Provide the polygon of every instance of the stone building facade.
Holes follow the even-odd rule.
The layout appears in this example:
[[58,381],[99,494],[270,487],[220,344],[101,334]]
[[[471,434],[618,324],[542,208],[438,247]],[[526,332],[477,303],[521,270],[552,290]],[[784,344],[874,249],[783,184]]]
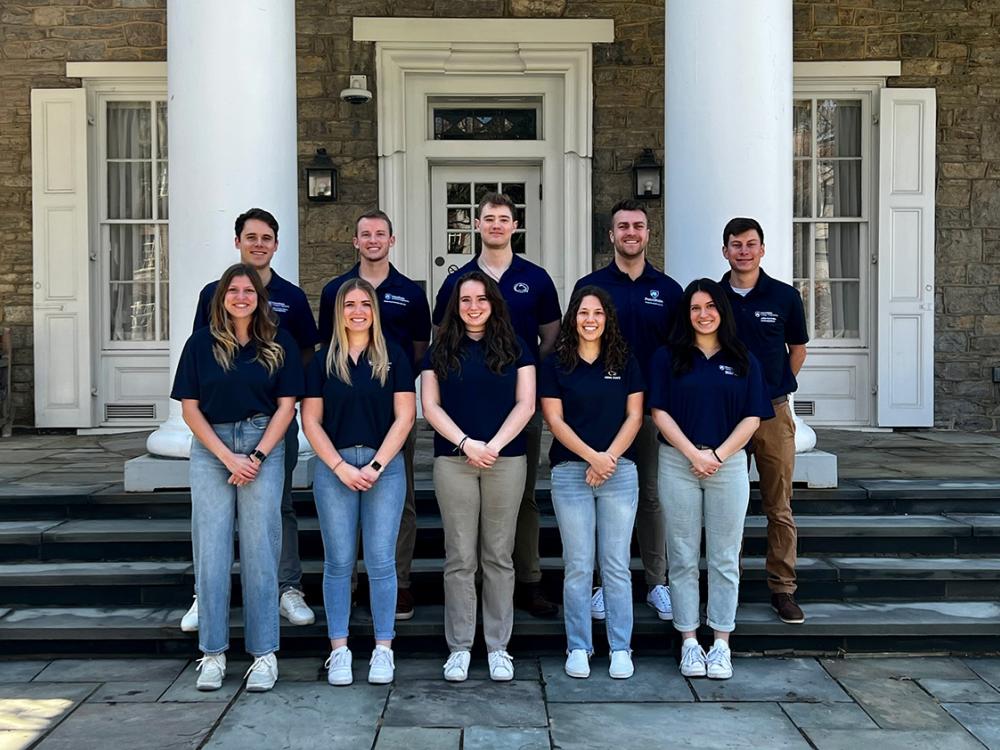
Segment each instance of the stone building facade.
[[[1000,0],[819,0],[794,2],[795,61],[900,60],[902,75],[889,81],[888,86],[929,87],[937,90],[936,324],[935,423],[943,428],[1000,430],[1000,387],[990,379],[1000,348]],[[352,41],[352,19],[357,16],[442,17],[460,13],[476,18],[613,18],[616,41],[594,46],[593,186],[595,266],[608,260],[605,210],[619,198],[631,192],[631,165],[644,146],[663,154],[664,0],[648,2],[569,0],[471,0],[459,6],[437,0],[296,0],[299,151],[303,163],[320,147],[327,149],[339,168],[340,196],[336,204],[311,204],[299,193],[300,282],[315,301],[324,282],[353,263],[351,240],[354,216],[378,202],[375,105],[350,105],[337,98],[351,73],[366,73],[374,93],[374,44]],[[165,0],[9,0],[0,10],[0,326],[12,326],[15,336],[14,395],[17,425],[33,425],[31,144],[30,91],[36,88],[76,87],[80,80],[66,78],[67,61],[165,61],[167,35]],[[654,238],[662,238],[662,204],[650,202]],[[267,101],[250,105],[254,115],[267,116]],[[719,116],[738,117],[719,102]],[[650,253],[662,263],[661,245]]]

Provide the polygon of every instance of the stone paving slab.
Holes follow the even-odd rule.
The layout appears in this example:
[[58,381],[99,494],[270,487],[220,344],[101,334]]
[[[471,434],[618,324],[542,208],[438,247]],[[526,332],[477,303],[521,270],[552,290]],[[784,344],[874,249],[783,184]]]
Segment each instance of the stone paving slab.
[[1000,705],[991,704],[944,703],[943,707],[982,743],[992,750],[1000,750]]
[[606,750],[610,748],[696,748],[712,750],[722,747],[732,750],[806,750],[809,746],[798,730],[775,703],[741,704],[706,703],[681,704],[665,709],[661,704],[555,704],[550,707],[552,726],[551,732],[554,746],[579,750]]
[[344,690],[337,690],[324,683],[279,682],[272,691],[263,693],[241,693],[204,746],[206,750],[251,750],[273,748],[294,748],[298,750],[353,750],[371,747],[375,738],[378,719],[384,706],[389,688],[385,686],[356,685]]
[[0,620],[0,639],[5,638],[24,640],[47,640],[52,638],[89,640],[96,637],[106,639],[110,636],[123,639],[155,637],[164,633],[175,636],[178,632],[177,626],[186,609],[137,607],[99,608],[79,607],[31,608],[17,609]]
[[551,746],[548,731],[543,729],[519,729],[484,727],[475,726],[465,729],[464,733],[463,750],[550,750]]
[[0,449],[0,464],[8,464],[23,465],[58,455],[62,452],[52,448],[32,448],[22,447],[14,449],[7,449],[5,440],[4,447]]
[[0,490],[0,496],[24,498],[47,497],[50,501],[54,496],[67,495],[78,497],[94,494],[112,486],[114,480],[102,481],[93,477],[86,477],[78,473],[56,475],[50,472],[44,471],[21,480],[4,484]]
[[9,661],[0,661],[0,683],[10,683],[29,682],[45,668],[49,664],[49,660],[13,660]]
[[[221,689],[214,691],[200,691],[195,687],[198,675],[197,668],[197,662],[192,661],[159,698],[159,702],[200,703],[204,702],[219,703],[229,703],[242,687],[243,683],[243,676],[249,665],[249,661],[236,661],[228,660],[226,675]],[[279,680],[284,679],[284,674],[279,674]],[[279,673],[283,665],[279,661]]]
[[743,659],[735,658],[733,662],[734,677],[728,680],[692,679],[691,684],[701,701],[739,701],[826,702],[848,702],[852,700],[814,659],[799,658],[779,659]]
[[908,558],[880,557],[830,557],[827,561],[838,570],[840,580],[903,579],[929,580],[934,579],[957,580],[991,580],[1000,576],[1000,558],[936,558],[930,557]]
[[456,729],[413,727],[383,727],[379,732],[375,746],[375,750],[459,750],[462,738],[462,730]]
[[835,729],[847,727],[858,729],[878,729],[878,727],[864,711],[861,707],[853,703],[782,703],[781,707],[797,727],[801,729]]
[[[975,679],[976,675],[961,659],[944,657],[897,657],[875,658],[862,657],[842,659],[822,659],[820,663],[836,679],[846,678],[867,679],[889,678],[894,679],[921,679],[926,678],[949,679]],[[995,661],[1000,669],[1000,658]]]
[[882,729],[909,730],[953,731],[958,728],[945,710],[913,681],[887,678],[863,679],[848,678],[839,680],[841,684]]
[[591,662],[591,676],[586,679],[571,678],[564,671],[564,659],[560,657],[547,657],[540,659],[547,702],[588,703],[611,702],[693,702],[695,698],[687,682],[680,674],[674,659],[665,657],[644,658],[634,654],[635,674],[629,679],[612,679],[608,674],[608,656],[594,656]]
[[159,750],[196,750],[225,708],[222,704],[165,704],[143,703],[99,704],[88,703],[76,710],[37,746],[38,750],[78,750],[97,739],[95,745],[111,748],[155,748]]
[[984,680],[993,687],[1000,690],[1000,657],[981,657],[977,658],[967,658],[963,660],[964,664],[973,670],[980,678]]
[[178,677],[187,664],[187,660],[179,659],[131,659],[120,658],[116,659],[62,659],[53,661],[35,678],[34,682],[57,682],[61,683],[84,682],[134,682],[161,681],[169,683]]
[[187,574],[192,574],[193,564],[186,561],[116,561],[112,562],[61,562],[0,564],[0,585],[21,585],[30,580],[33,586],[100,585],[104,586],[131,585],[141,583],[183,583]]
[[59,723],[68,713],[79,705],[98,686],[93,684],[57,685],[53,684],[0,685],[0,748],[27,748]]
[[973,527],[973,536],[978,537],[995,537],[1000,536],[1000,515],[996,514],[948,514],[950,518],[968,524]]
[[0,730],[0,750],[27,750],[38,738],[38,734],[30,731],[22,731]]
[[105,683],[87,699],[87,703],[148,703],[155,702],[171,685],[171,681],[136,681],[126,682],[114,681]]
[[[845,515],[800,515],[795,518],[800,537],[854,536],[873,537],[924,537],[929,536],[952,537],[970,537],[972,531],[969,525],[953,519],[938,515],[910,515],[905,517],[894,515],[849,516]],[[753,515],[746,518],[745,526],[747,538],[766,537],[767,518],[763,516]]]
[[116,518],[114,519],[74,519],[66,521],[59,526],[45,532],[44,539],[48,542],[130,542],[137,543],[145,541],[190,541],[190,519],[174,518],[144,519]]
[[449,683],[442,680],[431,681],[417,681],[397,687],[390,696],[384,719],[385,726],[413,726],[464,727],[478,725],[501,727],[544,727],[548,725],[541,684],[523,680],[503,683],[478,680],[471,680],[461,683]]
[[60,525],[64,521],[42,520],[19,520],[17,521],[0,521],[0,544],[6,545],[21,544],[38,545],[41,541],[43,533]]
[[[409,681],[420,680],[439,680],[443,682],[443,666],[446,660],[446,653],[440,659],[396,657],[395,682],[397,686]],[[521,658],[515,657],[513,661],[515,673],[514,681],[525,680],[538,681],[541,675],[538,658]],[[489,680],[489,668],[485,657],[475,653],[470,663],[469,680]],[[355,680],[363,682],[367,679],[368,665],[367,653],[354,652],[353,672]]]
[[922,679],[918,682],[925,690],[941,703],[1000,703],[1000,692],[995,689],[980,679],[970,680]]
[[905,731],[837,729],[832,730],[816,729],[805,731],[809,738],[818,750],[859,750],[859,748],[878,748],[878,750],[920,750],[925,748],[939,750],[983,750],[983,746],[966,732],[959,730],[949,732],[931,731]]

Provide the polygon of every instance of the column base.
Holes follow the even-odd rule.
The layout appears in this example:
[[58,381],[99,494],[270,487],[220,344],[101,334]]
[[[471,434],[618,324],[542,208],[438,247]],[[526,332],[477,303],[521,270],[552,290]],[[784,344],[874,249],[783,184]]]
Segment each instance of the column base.
[[[146,454],[127,461],[124,467],[124,488],[126,492],[147,492],[170,489],[189,489],[189,460],[185,458],[171,458]],[[293,488],[304,489],[311,487],[316,459],[315,454],[301,455],[293,473],[292,478]]]
[[[793,476],[793,484],[803,484],[810,488],[836,488],[838,484],[838,467],[836,455],[820,450],[812,450],[796,454]],[[755,462],[752,460],[750,470],[750,481],[758,481],[759,477]]]

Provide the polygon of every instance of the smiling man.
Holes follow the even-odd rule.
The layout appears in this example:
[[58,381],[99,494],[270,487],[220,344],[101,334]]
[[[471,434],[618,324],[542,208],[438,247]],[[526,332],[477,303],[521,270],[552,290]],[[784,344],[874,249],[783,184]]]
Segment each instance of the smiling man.
[[[559,331],[560,311],[555,285],[546,270],[512,251],[511,241],[518,224],[514,217],[515,205],[507,195],[489,192],[480,201],[476,222],[482,245],[481,253],[446,278],[437,294],[433,317],[434,324],[439,325],[456,281],[470,271],[481,270],[496,281],[507,304],[515,333],[525,341],[536,361],[541,361],[552,349]],[[540,451],[542,421],[540,408],[536,410],[524,431],[527,442],[527,474],[518,518],[513,556],[516,580],[515,604],[537,617],[555,617],[559,608],[545,598],[542,591],[539,555],[539,517],[535,494],[535,484]]]
[[[651,236],[645,205],[635,200],[622,200],[612,208],[609,238],[614,249],[614,258],[609,265],[580,279],[573,291],[589,284],[605,289],[612,297],[623,334],[637,360],[648,389],[651,383],[650,363],[656,350],[667,343],[677,306],[684,291],[676,281],[649,263],[645,253]],[[657,488],[658,452],[655,427],[647,409],[639,432],[632,445],[639,478],[639,495],[636,519],[637,535],[647,588],[647,604],[654,609],[661,620],[672,620],[672,606],[666,581],[667,569],[663,516]],[[604,620],[603,591],[599,588],[592,598],[592,617]]]

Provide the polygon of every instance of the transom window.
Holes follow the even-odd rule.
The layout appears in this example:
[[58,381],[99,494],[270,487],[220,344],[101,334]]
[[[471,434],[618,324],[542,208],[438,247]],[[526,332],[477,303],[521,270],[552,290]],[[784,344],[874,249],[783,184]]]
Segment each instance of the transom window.
[[499,192],[506,194],[515,204],[514,220],[519,224],[511,239],[512,250],[516,253],[523,254],[526,250],[525,201],[525,182],[466,182],[448,182],[446,187],[447,205],[447,228],[448,253],[461,254],[478,254],[481,250],[481,238],[474,225],[474,220],[479,202],[488,192]]
[[124,100],[104,100],[103,121],[105,137],[100,139],[103,182],[100,206],[100,244],[104,256],[102,264],[105,344],[113,348],[143,342],[165,342],[169,339],[168,316],[168,236],[167,131],[166,102],[161,99],[145,98]]
[[814,96],[806,97],[797,95],[794,102],[794,148],[793,269],[794,283],[802,295],[812,340],[863,345],[867,339],[863,289],[867,281],[867,252],[869,234],[868,177],[870,171],[867,133],[863,125],[867,117],[868,100],[860,98]]

